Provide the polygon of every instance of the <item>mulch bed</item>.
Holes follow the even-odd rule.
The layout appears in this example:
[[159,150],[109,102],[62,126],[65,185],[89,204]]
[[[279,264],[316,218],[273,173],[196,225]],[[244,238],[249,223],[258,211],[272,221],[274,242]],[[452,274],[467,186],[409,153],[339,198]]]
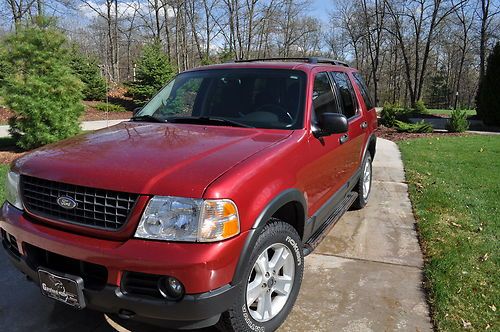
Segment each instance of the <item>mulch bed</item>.
[[[28,152],[16,152],[15,150],[13,151],[0,151],[0,164],[9,164],[14,160]],[[4,149],[3,147],[2,150]]]
[[6,124],[8,123],[8,119],[13,115],[13,112],[1,106],[0,107],[0,124]]
[[[84,101],[85,108],[85,112],[80,118],[81,121],[111,120],[128,119],[133,115],[132,111],[136,106],[132,98],[127,95],[127,90],[122,87],[114,87],[108,94],[108,99],[110,103],[120,105],[128,111],[122,112],[105,112],[98,110],[93,107],[100,102],[96,101]],[[0,125],[4,125],[8,124],[8,119],[14,115],[14,113],[6,108],[0,106]]]
[[444,137],[453,136],[465,136],[469,134],[465,133],[454,133],[444,132],[422,133],[404,133],[398,132],[393,128],[388,128],[381,125],[377,129],[375,133],[377,137],[387,139],[395,142],[403,140],[418,138]]
[[[104,112],[91,107],[97,103],[95,102],[87,102],[87,101],[83,103],[87,106],[85,112],[81,117],[81,121],[89,121],[106,120],[129,119],[132,115],[132,111],[118,112]],[[0,107],[0,125],[8,125],[8,119],[13,116],[13,112],[7,109]]]
[[92,107],[99,102],[92,101],[84,101],[86,108],[84,115],[80,118],[82,122],[83,121],[111,120],[125,119],[129,119],[134,114],[130,111],[120,112],[103,112]]

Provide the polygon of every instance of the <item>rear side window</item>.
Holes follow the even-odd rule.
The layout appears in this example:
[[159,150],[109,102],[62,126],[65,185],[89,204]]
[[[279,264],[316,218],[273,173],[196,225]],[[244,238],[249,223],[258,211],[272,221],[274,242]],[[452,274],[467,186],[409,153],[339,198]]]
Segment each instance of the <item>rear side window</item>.
[[332,76],[337,86],[343,110],[343,114],[348,118],[353,117],[357,112],[357,110],[354,91],[348,76],[345,72],[331,72]]
[[368,88],[365,83],[360,73],[358,72],[354,72],[353,75],[355,81],[359,88],[361,92],[362,97],[366,106],[368,110],[373,108],[374,106],[372,101],[370,97]]
[[337,105],[330,80],[326,72],[321,72],[315,75],[313,90],[313,105],[314,109],[313,116],[313,122],[316,122],[320,115],[324,113],[338,113]]

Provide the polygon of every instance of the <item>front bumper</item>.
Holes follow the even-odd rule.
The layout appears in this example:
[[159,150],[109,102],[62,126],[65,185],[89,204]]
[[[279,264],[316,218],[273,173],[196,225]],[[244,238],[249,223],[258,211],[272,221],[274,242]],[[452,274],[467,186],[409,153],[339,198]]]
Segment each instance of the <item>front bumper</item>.
[[[233,302],[237,291],[237,286],[227,285],[213,291],[192,295],[186,295],[179,301],[174,301],[150,299],[132,296],[123,293],[118,286],[108,285],[102,290],[83,289],[87,308],[110,314],[114,314],[123,319],[132,319],[169,328],[190,329],[200,328],[214,325],[219,320],[221,312],[227,310]],[[8,250],[10,260],[16,267],[38,285],[38,274],[21,256],[20,260]]]
[[[209,244],[187,243],[173,243],[133,239],[123,242],[118,242],[88,237],[51,228],[27,219],[24,213],[5,202],[2,208],[0,226],[8,236],[16,239],[16,248],[10,248],[4,240],[4,246],[13,264],[37,283],[38,277],[36,269],[28,258],[26,248],[33,246],[73,259],[104,266],[108,273],[105,287],[97,290],[85,288],[83,292],[89,308],[134,319],[176,328],[194,328],[212,325],[217,321],[221,313],[228,309],[234,301],[238,287],[231,283],[239,256],[235,254],[241,252],[245,238],[244,234],[226,241]],[[171,301],[164,299],[157,299],[127,294],[121,291],[120,282],[125,271],[129,271],[172,276],[180,280],[186,289],[186,295],[179,301]]]

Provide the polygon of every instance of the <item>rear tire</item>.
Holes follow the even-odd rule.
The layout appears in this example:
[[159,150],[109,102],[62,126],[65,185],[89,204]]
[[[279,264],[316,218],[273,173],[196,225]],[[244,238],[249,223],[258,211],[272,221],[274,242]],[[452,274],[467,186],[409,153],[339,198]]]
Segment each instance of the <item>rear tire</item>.
[[240,331],[244,332],[267,331],[274,331],[285,321],[297,298],[303,277],[303,263],[302,242],[297,232],[291,225],[277,219],[272,218],[264,227],[253,249],[243,277],[240,283],[238,295],[230,309],[222,314],[217,326],[220,331]]
[[362,170],[360,178],[354,190],[358,195],[357,199],[353,202],[352,208],[356,210],[364,208],[368,202],[370,196],[372,185],[372,159],[371,155],[368,151],[362,165]]

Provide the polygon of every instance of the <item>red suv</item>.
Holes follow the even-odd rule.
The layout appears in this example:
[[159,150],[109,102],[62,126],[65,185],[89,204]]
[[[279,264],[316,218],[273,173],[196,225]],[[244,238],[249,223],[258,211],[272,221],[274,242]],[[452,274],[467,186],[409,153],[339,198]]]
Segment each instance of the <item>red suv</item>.
[[339,61],[318,58],[294,59],[259,59],[198,68],[177,75],[128,122],[43,147],[23,156],[13,163],[7,179],[7,200],[2,208],[0,224],[3,245],[15,266],[40,286],[42,294],[80,309],[85,307],[127,318],[179,328],[198,328],[217,324],[223,330],[252,331],[274,331],[287,317],[297,297],[303,276],[303,257],[313,250],[349,207],[363,208],[369,198],[376,141],[376,114],[365,84],[356,70]]

